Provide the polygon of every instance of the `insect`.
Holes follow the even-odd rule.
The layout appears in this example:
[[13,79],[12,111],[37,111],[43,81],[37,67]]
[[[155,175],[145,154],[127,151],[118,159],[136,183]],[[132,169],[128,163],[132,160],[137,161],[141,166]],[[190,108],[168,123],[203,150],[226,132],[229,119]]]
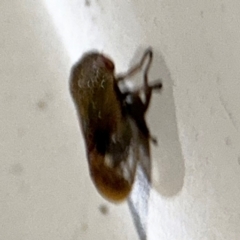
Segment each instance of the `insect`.
[[[132,188],[138,163],[140,163],[143,168],[146,172],[149,183],[150,181],[151,172],[147,166],[150,162],[149,139],[156,144],[156,139],[151,136],[145,120],[145,114],[149,106],[153,90],[162,89],[162,83],[158,80],[150,85],[148,82],[148,72],[152,61],[153,53],[150,47],[144,53],[139,63],[132,68],[125,74],[119,76],[115,76],[114,71],[114,64],[111,59],[104,55],[97,52],[87,52],[82,57],[72,68],[70,78],[70,92],[75,105],[85,143],[90,175],[99,193],[108,200],[115,202],[121,201],[127,198]],[[120,90],[119,83],[124,81],[134,75],[142,69],[146,60],[147,62],[144,72],[144,85],[130,91],[130,89]],[[144,102],[140,96],[142,92],[144,96]]]

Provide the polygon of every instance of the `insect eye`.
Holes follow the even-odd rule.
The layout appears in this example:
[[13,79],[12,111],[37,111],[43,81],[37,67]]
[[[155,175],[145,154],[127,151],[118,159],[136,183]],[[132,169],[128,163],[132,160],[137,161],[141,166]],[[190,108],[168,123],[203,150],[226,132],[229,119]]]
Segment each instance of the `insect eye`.
[[107,69],[112,72],[114,71],[114,66],[113,62],[109,59],[103,56],[104,55],[99,55],[96,60],[96,62],[97,66],[106,68]]

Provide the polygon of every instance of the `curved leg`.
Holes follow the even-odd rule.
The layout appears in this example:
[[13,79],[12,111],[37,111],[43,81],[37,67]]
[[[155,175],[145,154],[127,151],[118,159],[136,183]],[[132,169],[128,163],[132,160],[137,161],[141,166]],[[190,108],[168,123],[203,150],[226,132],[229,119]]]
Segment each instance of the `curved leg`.
[[146,49],[140,62],[133,67],[126,73],[122,75],[119,75],[116,79],[117,82],[124,80],[124,79],[132,77],[134,75],[140,71],[145,61],[145,60],[149,54],[149,61],[147,67],[148,68],[149,68],[152,60],[153,53],[151,48],[150,47]]
[[[149,57],[149,59],[143,73],[144,77],[144,81],[143,86],[131,91],[127,91],[121,94],[125,100],[129,95],[131,98],[131,103],[128,104],[129,112],[130,114],[136,122],[139,128],[144,134],[144,135],[148,136],[151,141],[156,145],[157,143],[157,139],[151,135],[147,126],[144,116],[149,106],[151,99],[153,89],[154,90],[159,90],[162,88],[162,84],[160,80],[157,80],[152,83],[148,84],[148,73],[152,62],[153,54],[152,49],[148,48],[144,53],[142,58],[140,62],[132,68],[125,74],[116,78],[116,82],[118,82],[130,77],[134,75],[141,70],[146,59]],[[144,95],[144,102],[142,101],[140,97],[140,92],[143,91]]]
[[140,62],[130,69],[126,74],[118,76],[116,79],[116,82],[118,82],[131,77],[136,74],[141,70],[146,59],[149,57],[146,67],[144,71],[144,83],[143,87],[141,87],[133,91],[125,92],[124,95],[126,96],[130,94],[138,95],[141,92],[139,91],[144,91],[145,97],[144,109],[144,113],[146,112],[149,106],[151,98],[152,92],[152,90],[158,90],[162,88],[162,84],[159,80],[154,83],[149,85],[148,82],[148,74],[152,61],[153,56],[153,52],[151,48],[150,47],[145,50],[145,51]]

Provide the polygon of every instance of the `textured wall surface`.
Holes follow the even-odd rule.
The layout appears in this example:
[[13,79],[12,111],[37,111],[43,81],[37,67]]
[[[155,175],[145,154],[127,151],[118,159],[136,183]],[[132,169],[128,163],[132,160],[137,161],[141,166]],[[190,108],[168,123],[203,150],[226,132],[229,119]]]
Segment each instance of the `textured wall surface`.
[[[140,0],[120,1],[113,0],[56,0],[34,1],[5,0],[0,3],[1,10],[0,39],[0,99],[1,120],[0,135],[0,239],[13,240],[34,240],[131,239],[143,239],[190,240],[240,239],[240,206],[239,202],[240,190],[240,110],[239,106],[240,98],[240,56],[239,52],[240,46],[240,2],[236,0],[223,1],[219,0],[207,1],[185,0],[180,2],[175,0],[147,1]],[[152,46],[154,51],[153,65],[150,74],[150,79],[162,78],[164,88],[162,92],[153,96],[152,104],[148,114],[149,127],[158,140],[158,147],[152,146],[153,183],[148,206],[148,214],[144,216],[144,205],[138,204],[145,192],[133,191],[132,202],[137,212],[130,211],[127,202],[116,206],[107,202],[99,196],[90,180],[83,141],[74,107],[69,94],[68,82],[71,65],[87,50],[96,49],[108,54],[114,60],[117,72],[126,71],[132,64],[136,63],[147,46]],[[145,223],[143,231],[139,230],[138,220]]]

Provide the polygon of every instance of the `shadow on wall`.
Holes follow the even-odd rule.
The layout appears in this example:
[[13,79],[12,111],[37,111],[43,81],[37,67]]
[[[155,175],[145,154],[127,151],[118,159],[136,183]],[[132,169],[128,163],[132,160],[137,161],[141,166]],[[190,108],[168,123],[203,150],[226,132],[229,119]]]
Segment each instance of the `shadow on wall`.
[[[158,142],[158,146],[154,147],[151,143],[152,163],[152,186],[161,196],[170,197],[177,195],[181,190],[184,184],[185,166],[178,134],[177,121],[175,112],[176,112],[173,94],[173,82],[169,70],[159,49],[153,47],[153,59],[149,77],[149,82],[156,80],[160,78],[163,84],[163,88],[160,94],[155,92],[152,96],[152,101],[150,105],[150,108],[146,115],[148,125],[152,135],[157,137]],[[146,48],[147,47],[140,46],[136,52],[130,65],[131,66],[138,62]],[[138,80],[134,79],[133,82],[137,81],[138,84],[141,84],[143,80],[142,75],[137,75]]]
[[[156,80],[161,78],[163,83],[163,89],[160,94],[155,92],[152,95],[152,102],[150,105],[150,110],[146,117],[147,117],[147,124],[151,132],[151,135],[157,138],[158,142],[158,147],[153,146],[150,141],[152,153],[152,163],[147,164],[145,169],[152,167],[152,179],[152,186],[161,196],[171,197],[177,195],[181,190],[184,183],[185,167],[178,135],[177,125],[175,111],[175,107],[173,95],[173,83],[168,69],[162,55],[153,48],[154,57],[152,63],[149,76],[149,82]],[[146,172],[138,171],[130,198],[128,200],[128,204],[133,217],[134,223],[140,239],[145,240],[147,239],[147,224],[149,205],[150,186],[147,180]],[[146,48],[140,47],[137,51],[130,66],[134,66],[141,58]],[[143,83],[143,75],[142,71],[131,79],[133,84],[142,85]],[[141,161],[139,164],[142,167]]]
[[162,195],[169,197],[177,195],[181,190],[184,184],[185,168],[184,160],[180,143],[177,125],[176,111],[173,93],[173,82],[168,68],[160,51],[156,49],[153,63],[152,74],[154,78],[160,76],[163,82],[163,89],[161,95],[156,97],[156,98],[152,105],[151,113],[151,126],[158,138],[158,148],[153,149],[153,187]]

